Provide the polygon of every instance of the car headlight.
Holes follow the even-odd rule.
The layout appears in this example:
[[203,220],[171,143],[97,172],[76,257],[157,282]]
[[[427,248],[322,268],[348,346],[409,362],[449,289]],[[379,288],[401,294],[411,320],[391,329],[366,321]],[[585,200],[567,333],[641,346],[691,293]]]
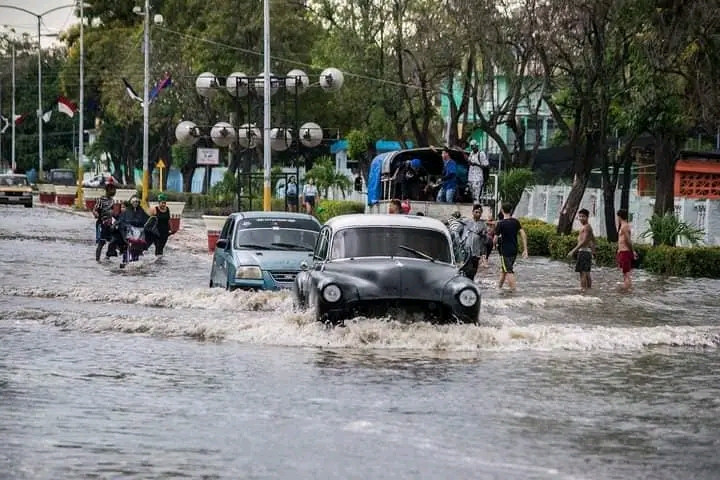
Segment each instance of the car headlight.
[[322,293],[323,297],[327,302],[332,303],[339,301],[342,295],[341,289],[335,284],[330,284],[323,289]]
[[236,279],[244,279],[255,280],[262,279],[263,277],[261,269],[257,266],[241,266],[236,268]]
[[23,194],[21,195],[26,196],[31,196],[32,194],[32,192],[23,192]]
[[461,305],[465,307],[472,307],[477,303],[478,297],[477,293],[471,288],[467,288],[462,290],[458,296],[458,300]]

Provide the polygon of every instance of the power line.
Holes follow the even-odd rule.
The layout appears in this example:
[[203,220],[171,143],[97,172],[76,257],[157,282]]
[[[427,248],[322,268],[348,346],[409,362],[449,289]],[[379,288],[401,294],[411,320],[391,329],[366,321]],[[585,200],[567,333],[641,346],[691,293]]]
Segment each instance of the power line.
[[[187,34],[166,28],[162,26],[155,26],[154,28],[185,38],[202,42],[223,48],[241,52],[258,56],[263,56],[262,52],[229,45],[224,43],[193,35]],[[343,72],[344,75],[351,77],[400,87],[404,87],[422,90],[422,88],[412,85],[365,75],[348,72]],[[308,68],[314,69],[315,67],[306,63],[275,56],[271,56],[271,59]],[[425,89],[429,92],[435,92],[431,89]]]

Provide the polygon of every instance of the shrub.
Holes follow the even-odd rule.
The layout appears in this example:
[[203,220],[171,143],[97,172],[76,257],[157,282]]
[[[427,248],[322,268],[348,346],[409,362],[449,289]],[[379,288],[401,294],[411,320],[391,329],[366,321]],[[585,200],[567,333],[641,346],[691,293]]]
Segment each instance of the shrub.
[[694,246],[700,243],[703,238],[704,234],[703,230],[695,228],[680,219],[672,213],[668,212],[661,216],[656,214],[647,220],[649,228],[641,234],[641,238],[652,238],[655,245],[659,245],[676,246],[678,240],[684,240]]
[[644,261],[644,267],[650,272],[662,275],[673,276],[720,278],[720,247],[673,247],[664,245],[647,249]]
[[[554,225],[539,221],[530,219],[520,219],[521,224],[526,233],[529,252],[530,255],[537,256],[550,256],[550,247],[552,238],[556,235],[556,229]],[[521,249],[522,244],[519,244]]]
[[321,200],[317,209],[317,214],[318,220],[322,223],[324,223],[331,218],[340,215],[358,213],[365,213],[365,204],[361,202],[334,200]]

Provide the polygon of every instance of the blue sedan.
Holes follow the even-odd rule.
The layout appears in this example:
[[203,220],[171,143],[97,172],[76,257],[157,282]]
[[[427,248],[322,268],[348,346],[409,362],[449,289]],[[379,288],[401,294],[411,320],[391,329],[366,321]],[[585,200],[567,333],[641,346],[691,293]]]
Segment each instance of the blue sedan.
[[310,263],[321,225],[315,217],[305,214],[281,212],[238,212],[228,216],[216,244],[210,276],[210,287],[222,287],[229,290],[238,289],[276,290],[292,288],[296,276],[300,271],[302,262]]

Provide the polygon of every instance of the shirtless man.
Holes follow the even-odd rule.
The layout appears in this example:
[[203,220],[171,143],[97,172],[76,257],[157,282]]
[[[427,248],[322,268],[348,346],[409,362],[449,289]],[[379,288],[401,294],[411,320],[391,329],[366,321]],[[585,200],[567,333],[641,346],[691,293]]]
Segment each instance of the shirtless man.
[[590,271],[591,271],[592,259],[595,252],[595,239],[593,230],[589,222],[589,211],[586,209],[581,209],[578,213],[578,219],[581,225],[577,245],[569,252],[568,257],[577,256],[575,271],[579,273],[581,292],[591,288],[592,282]]
[[631,228],[628,219],[628,212],[624,209],[617,210],[618,230],[618,245],[616,259],[619,268],[622,270],[624,279],[623,288],[626,292],[631,290],[631,273],[634,256],[631,237]]

